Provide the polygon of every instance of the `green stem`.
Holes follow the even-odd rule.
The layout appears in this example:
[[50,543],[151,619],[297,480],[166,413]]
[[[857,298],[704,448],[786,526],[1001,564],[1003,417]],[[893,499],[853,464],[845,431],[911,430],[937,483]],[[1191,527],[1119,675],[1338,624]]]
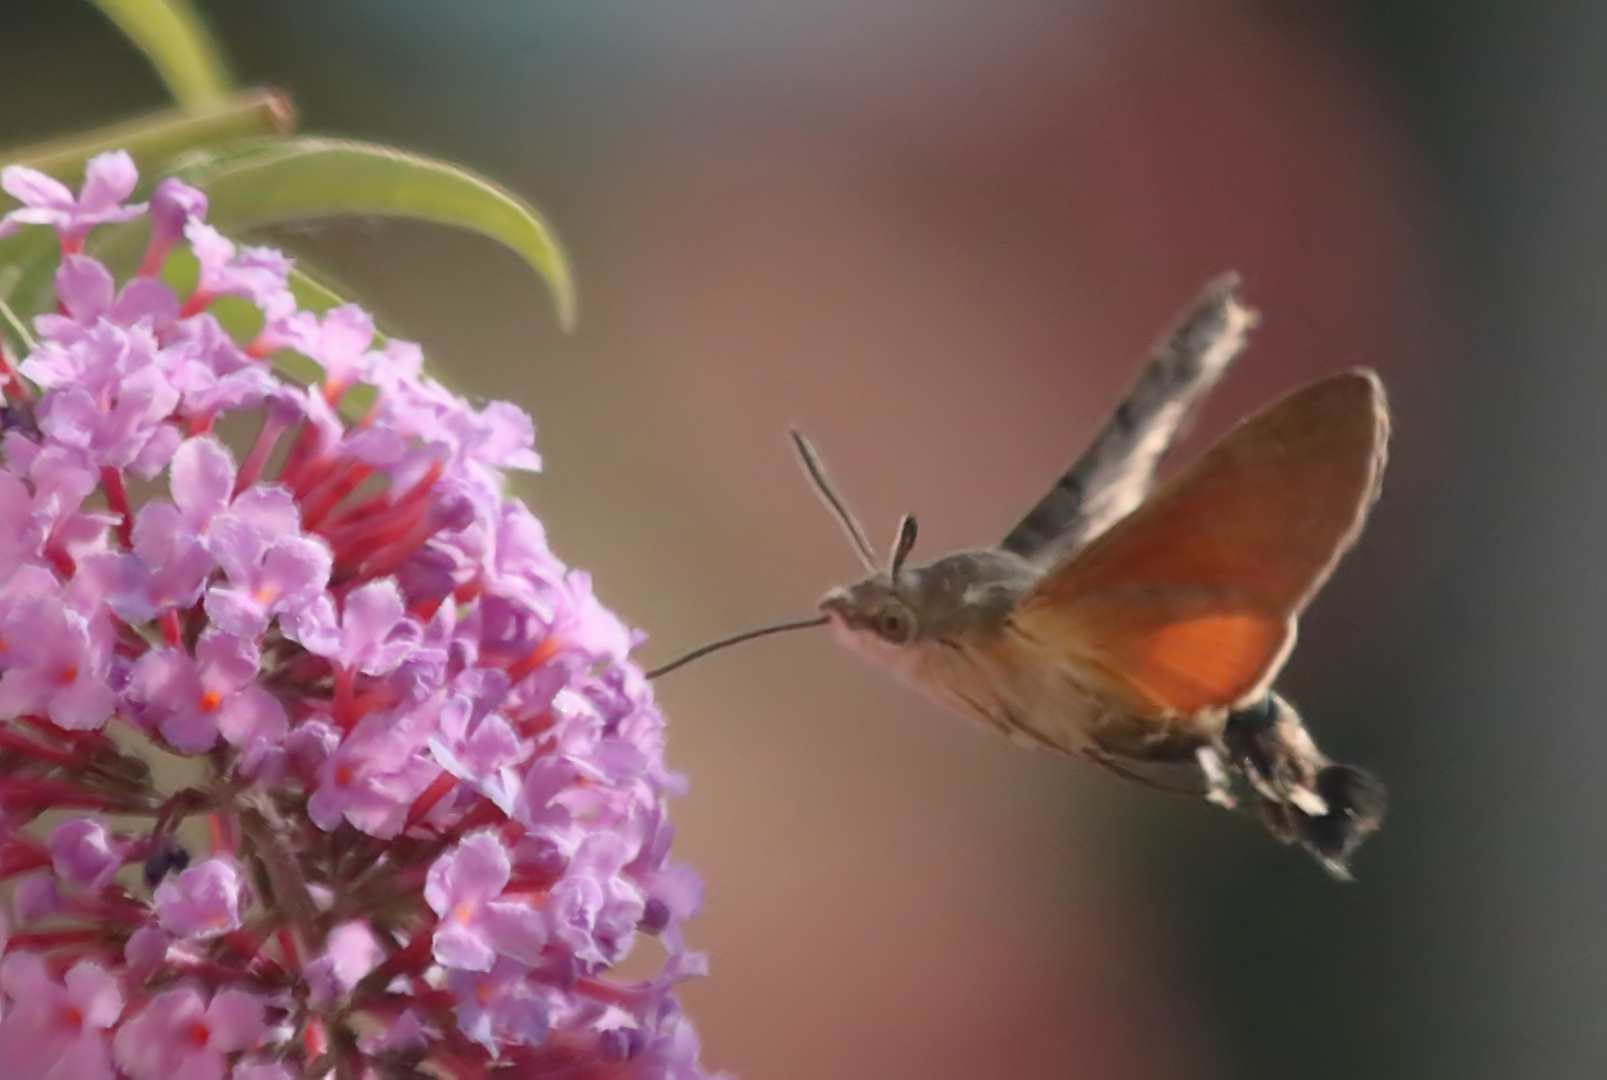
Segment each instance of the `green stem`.
[[294,128],[294,109],[288,97],[274,90],[255,90],[227,97],[215,104],[192,110],[166,110],[84,133],[0,153],[0,165],[23,164],[65,180],[77,180],[87,159],[101,152],[124,148],[132,155],[142,172],[183,152],[245,138],[289,134]]
[[182,107],[194,109],[225,100],[232,82],[222,57],[222,51],[187,0],[92,0],[123,32],[156,69]]

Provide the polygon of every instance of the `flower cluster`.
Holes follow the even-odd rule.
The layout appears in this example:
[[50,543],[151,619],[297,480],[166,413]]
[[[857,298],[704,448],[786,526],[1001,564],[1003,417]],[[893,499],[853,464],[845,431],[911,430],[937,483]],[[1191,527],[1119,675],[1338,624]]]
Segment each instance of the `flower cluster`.
[[[554,559],[537,518],[502,492],[504,469],[535,469],[530,418],[506,402],[475,408],[423,375],[417,346],[377,339],[369,316],[351,305],[313,315],[292,296],[289,260],[273,250],[239,247],[205,223],[205,196],[170,178],[136,206],[134,164],[121,152],[91,160],[79,194],[27,168],[5,169],[2,187],[22,204],[0,227],[50,226],[61,239],[55,312],[36,319],[26,357],[0,371],[0,875],[11,895],[11,919],[0,921],[0,1069],[10,1080],[300,1080],[305,1077],[561,1080],[694,1080],[701,1077],[694,1034],[675,1006],[674,984],[702,970],[676,929],[700,902],[696,876],[667,859],[671,830],[663,805],[680,783],[662,764],[663,721],[630,652],[634,635],[594,599],[588,578]],[[103,226],[117,238],[150,235],[140,267],[120,283],[87,242]],[[644,935],[656,936],[665,958],[657,975],[629,980],[610,973]],[[322,372],[308,385],[283,374],[295,353]]]

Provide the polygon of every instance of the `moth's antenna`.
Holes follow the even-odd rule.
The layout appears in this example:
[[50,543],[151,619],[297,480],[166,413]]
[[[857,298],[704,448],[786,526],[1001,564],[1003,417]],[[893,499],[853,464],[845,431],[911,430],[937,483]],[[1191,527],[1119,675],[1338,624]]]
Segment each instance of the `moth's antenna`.
[[899,573],[915,545],[917,537],[917,523],[913,515],[905,514],[900,522],[889,566],[889,576],[896,585]]
[[790,433],[802,464],[816,491],[843,529],[866,569],[873,573],[877,570],[876,554],[863,528],[837,492],[827,473],[820,457],[806,437],[797,429],[791,429]]
[[675,660],[646,672],[646,678],[652,680],[677,669],[693,661],[730,646],[761,637],[793,630],[822,626],[829,622],[828,616],[819,615],[808,618],[773,624],[747,631],[711,642],[693,650]]

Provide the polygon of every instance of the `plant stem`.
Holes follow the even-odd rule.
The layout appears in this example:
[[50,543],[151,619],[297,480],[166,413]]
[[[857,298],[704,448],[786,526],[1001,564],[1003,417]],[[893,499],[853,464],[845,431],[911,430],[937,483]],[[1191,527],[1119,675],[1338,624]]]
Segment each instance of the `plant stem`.
[[165,110],[83,133],[0,153],[0,165],[23,164],[65,180],[76,180],[89,157],[109,150],[126,149],[143,171],[184,151],[256,136],[286,135],[294,129],[294,108],[288,97],[278,91],[258,89],[237,94],[211,105],[192,110]]

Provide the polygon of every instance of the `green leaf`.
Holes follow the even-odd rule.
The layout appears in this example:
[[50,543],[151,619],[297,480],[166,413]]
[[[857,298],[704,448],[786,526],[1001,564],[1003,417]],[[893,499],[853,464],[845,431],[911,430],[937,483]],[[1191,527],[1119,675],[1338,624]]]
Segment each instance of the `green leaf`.
[[53,279],[59,260],[59,247],[56,236],[47,228],[24,229],[0,242],[0,298],[20,317],[26,321],[48,309],[54,304]]
[[303,139],[279,143],[266,150],[200,166],[186,172],[186,179],[206,191],[211,203],[210,220],[226,233],[265,224],[356,214],[402,217],[454,226],[496,239],[517,253],[545,279],[552,293],[562,327],[571,327],[575,314],[574,288],[562,250],[551,229],[530,205],[496,184],[455,165],[381,146],[343,140]]
[[219,46],[186,0],[92,0],[149,59],[180,106],[194,108],[214,103],[227,95],[232,81],[227,71]]
[[343,289],[322,273],[309,271],[300,259],[298,264],[290,271],[289,286],[300,308],[321,315],[336,307],[353,302]]

